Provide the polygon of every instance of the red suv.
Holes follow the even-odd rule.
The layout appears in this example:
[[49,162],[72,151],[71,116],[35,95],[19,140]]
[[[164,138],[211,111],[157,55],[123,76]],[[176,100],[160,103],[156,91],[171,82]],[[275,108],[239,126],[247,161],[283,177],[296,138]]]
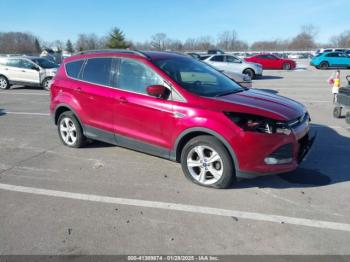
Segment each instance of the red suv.
[[260,91],[246,89],[211,67],[188,56],[167,52],[144,52],[124,50],[101,50],[84,52],[66,59],[60,67],[51,87],[51,110],[60,138],[64,144],[70,147],[82,147],[87,139],[98,140],[114,144],[179,162],[187,178],[200,185],[221,188],[228,187],[234,178],[286,172],[294,170],[310,148],[313,140],[309,134],[309,124],[310,118],[305,107],[301,104],[290,99]]

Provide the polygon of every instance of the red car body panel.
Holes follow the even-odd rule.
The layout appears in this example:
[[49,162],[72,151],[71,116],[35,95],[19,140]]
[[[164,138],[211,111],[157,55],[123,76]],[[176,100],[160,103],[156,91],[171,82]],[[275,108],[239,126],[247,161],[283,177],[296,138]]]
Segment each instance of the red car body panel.
[[257,63],[261,64],[263,69],[275,69],[279,70],[280,69],[284,69],[283,66],[283,65],[287,63],[290,64],[292,70],[296,68],[296,63],[295,61],[290,59],[286,59],[280,58],[276,56],[268,54],[268,55],[273,57],[276,59],[269,59],[261,58],[261,56],[267,55],[265,54],[260,54],[258,55],[252,56],[244,59],[246,60],[244,61],[250,62]]
[[[249,90],[239,93],[216,98],[202,97],[189,92],[183,88],[149,60],[141,56],[130,54],[108,52],[104,53],[79,55],[68,58],[63,62],[51,86],[51,100],[50,109],[53,116],[57,119],[57,111],[62,107],[67,107],[75,113],[83,127],[92,127],[119,137],[124,137],[168,151],[168,158],[175,160],[179,158],[177,148],[183,135],[193,131],[212,134],[225,144],[233,159],[237,172],[245,173],[264,174],[279,173],[293,170],[297,167],[299,147],[298,140],[309,132],[308,123],[301,125],[289,135],[279,134],[267,134],[244,131],[225,115],[224,112],[237,112],[258,115],[276,120],[287,121],[295,119],[306,113],[305,107],[299,103],[287,98],[255,90]],[[176,101],[166,100],[142,94],[138,94],[119,89],[89,83],[69,78],[66,73],[64,65],[70,61],[98,57],[124,57],[137,60],[151,68],[173,87],[184,99],[184,101]],[[263,159],[284,144],[293,144],[293,161],[287,164],[267,165]],[[168,53],[147,52],[149,56],[153,59],[175,58],[180,55]]]

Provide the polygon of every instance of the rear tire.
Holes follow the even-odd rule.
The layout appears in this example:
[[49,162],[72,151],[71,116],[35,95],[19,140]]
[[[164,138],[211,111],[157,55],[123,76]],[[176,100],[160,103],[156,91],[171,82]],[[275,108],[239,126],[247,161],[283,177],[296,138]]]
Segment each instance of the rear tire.
[[221,142],[212,136],[207,135],[203,135],[191,139],[184,147],[181,154],[181,161],[182,169],[186,177],[191,181],[202,186],[218,188],[226,188],[230,186],[235,177],[234,164],[227,150]]
[[69,147],[75,148],[79,148],[86,144],[86,138],[83,134],[82,128],[79,123],[73,112],[69,111],[64,111],[59,117],[57,124],[58,132],[61,142],[65,145]]
[[333,117],[336,118],[340,118],[341,116],[342,111],[342,107],[338,107],[338,106],[334,108],[333,111]]
[[243,72],[243,74],[244,74],[248,75],[252,80],[255,76],[255,73],[253,69],[248,68],[247,70],[246,68]]
[[3,76],[0,76],[0,89],[4,89],[2,90],[9,89],[10,87],[10,86],[9,82],[7,78]]
[[288,63],[284,63],[283,66],[283,70],[291,70],[291,65]]
[[329,65],[328,62],[322,62],[319,67],[320,67],[321,70],[325,70],[328,69]]

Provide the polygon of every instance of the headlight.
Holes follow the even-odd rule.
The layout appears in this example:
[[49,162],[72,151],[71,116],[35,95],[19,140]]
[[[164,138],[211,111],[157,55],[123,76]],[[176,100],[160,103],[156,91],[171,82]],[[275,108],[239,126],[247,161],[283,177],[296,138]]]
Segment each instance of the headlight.
[[268,134],[272,134],[276,133],[281,134],[290,135],[291,129],[288,124],[288,123],[271,119],[265,118],[260,116],[240,113],[225,113],[225,115],[231,119],[235,124],[245,131],[264,133]]

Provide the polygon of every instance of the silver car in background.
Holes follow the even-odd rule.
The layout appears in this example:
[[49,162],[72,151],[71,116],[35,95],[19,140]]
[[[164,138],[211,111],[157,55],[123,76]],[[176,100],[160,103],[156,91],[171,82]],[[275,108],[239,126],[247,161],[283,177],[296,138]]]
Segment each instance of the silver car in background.
[[213,55],[207,55],[201,56],[201,60],[206,63],[211,65],[221,70],[237,73],[249,75],[250,78],[253,79],[262,76],[263,72],[262,66],[260,64],[247,62],[233,55],[225,54],[217,54]]
[[59,65],[47,59],[41,57],[29,56],[14,56],[10,57],[0,57],[0,89],[8,89],[12,85],[36,86],[41,87],[46,90],[49,90],[51,81],[55,75],[59,66]]

